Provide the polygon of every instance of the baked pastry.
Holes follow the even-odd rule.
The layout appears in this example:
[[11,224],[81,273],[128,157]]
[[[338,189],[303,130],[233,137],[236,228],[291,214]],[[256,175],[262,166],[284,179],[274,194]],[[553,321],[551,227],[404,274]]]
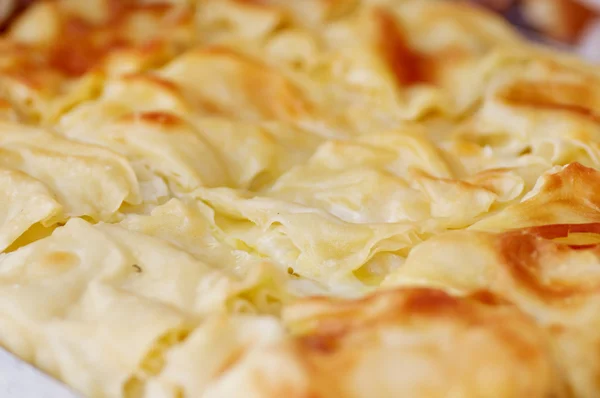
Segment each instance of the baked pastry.
[[529,44],[499,18],[465,4],[422,0],[214,0],[180,1],[57,0],[33,4],[0,39],[0,345],[87,396],[139,398],[254,397],[594,397],[600,394],[598,291],[600,227],[600,71],[575,58]]

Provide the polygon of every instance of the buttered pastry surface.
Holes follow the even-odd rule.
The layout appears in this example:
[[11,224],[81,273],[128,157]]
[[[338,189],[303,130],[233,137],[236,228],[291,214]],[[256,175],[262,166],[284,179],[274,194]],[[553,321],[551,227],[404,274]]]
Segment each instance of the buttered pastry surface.
[[0,345],[89,398],[443,398],[592,398],[600,396],[600,70],[572,57],[528,44],[499,19],[466,4],[431,0],[206,0],[186,1],[56,0],[36,2],[0,36]]

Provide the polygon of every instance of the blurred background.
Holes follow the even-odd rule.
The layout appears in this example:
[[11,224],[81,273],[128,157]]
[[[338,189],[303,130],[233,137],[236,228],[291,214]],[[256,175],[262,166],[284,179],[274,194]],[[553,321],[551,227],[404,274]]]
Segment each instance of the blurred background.
[[472,4],[489,9],[501,15],[518,28],[527,36],[533,40],[541,41],[551,45],[572,50],[593,61],[600,62],[600,0],[467,0]]
[[[592,61],[600,63],[600,0],[446,0],[467,2],[476,7],[483,7],[502,16],[522,31],[524,35],[533,40],[575,52]],[[0,0],[0,31],[6,29],[10,22],[32,3],[37,0]],[[292,1],[303,1],[301,0],[288,0]]]

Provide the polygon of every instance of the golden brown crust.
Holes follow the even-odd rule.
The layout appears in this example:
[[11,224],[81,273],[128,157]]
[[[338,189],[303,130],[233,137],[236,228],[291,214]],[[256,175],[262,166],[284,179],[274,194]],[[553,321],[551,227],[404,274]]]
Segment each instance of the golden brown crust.
[[[541,299],[549,301],[562,301],[575,298],[579,295],[586,295],[598,291],[600,285],[591,282],[582,287],[580,283],[571,283],[559,280],[554,281],[544,277],[543,270],[543,264],[550,259],[560,258],[572,250],[586,250],[597,249],[597,245],[577,245],[557,244],[540,239],[567,237],[572,233],[600,233],[600,224],[579,224],[551,225],[531,228],[504,234],[500,238],[497,244],[501,263],[505,264],[512,276],[521,285]],[[595,250],[591,252],[595,254]]]
[[[369,391],[380,396],[408,395],[441,396],[449,389],[465,396],[546,396],[561,393],[561,383],[557,379],[552,361],[545,352],[546,338],[533,322],[511,305],[500,304],[489,294],[481,294],[466,298],[453,297],[442,291],[416,288],[385,291],[356,301],[346,302],[316,299],[298,303],[286,310],[284,317],[294,327],[300,328],[298,343],[315,381],[321,385],[327,396],[367,396]],[[369,367],[372,380],[361,379]],[[477,353],[473,351],[472,343],[478,345],[481,351]],[[405,371],[411,375],[402,376]]]
[[[552,336],[554,357],[563,370],[573,396],[591,396],[598,387],[597,380],[598,368],[594,361],[584,360],[586,350],[596,353],[600,337],[594,326],[598,320],[595,314],[600,303],[600,282],[598,275],[600,264],[600,253],[597,243],[586,243],[590,237],[598,237],[600,223],[576,224],[546,225],[510,231],[496,234],[471,231],[450,233],[431,240],[411,253],[404,268],[388,279],[388,285],[403,284],[418,280],[421,285],[441,286],[445,289],[455,289],[465,294],[475,293],[484,288],[496,295],[517,305],[535,319]],[[469,249],[472,256],[478,256],[477,262],[463,264],[436,254],[428,254],[430,244],[443,252],[452,245],[454,250],[465,252]]]
[[378,34],[378,39],[381,55],[384,60],[395,76],[398,85],[403,86],[409,86],[414,84],[427,83],[435,81],[430,61],[427,57],[412,49],[406,41],[405,35],[400,24],[389,12],[382,8],[374,9],[375,19],[380,30]]
[[487,218],[473,225],[472,228],[482,230],[499,231],[523,227],[559,224],[587,223],[600,221],[600,198],[595,188],[600,179],[600,173],[596,169],[585,167],[578,163],[572,163],[557,172],[551,172],[541,178],[538,182],[539,190],[535,190],[530,193],[530,197],[507,208],[502,212]]

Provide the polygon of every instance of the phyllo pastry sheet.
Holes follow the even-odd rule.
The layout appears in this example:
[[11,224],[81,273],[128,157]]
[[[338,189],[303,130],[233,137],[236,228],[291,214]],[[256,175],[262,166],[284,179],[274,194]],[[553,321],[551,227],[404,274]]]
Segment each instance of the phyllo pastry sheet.
[[575,58],[527,43],[500,19],[462,3],[426,0],[192,0],[186,1],[57,0],[35,2],[0,35],[0,345],[90,398],[304,397],[321,398],[413,397],[502,398],[596,397],[600,395],[600,70]]

